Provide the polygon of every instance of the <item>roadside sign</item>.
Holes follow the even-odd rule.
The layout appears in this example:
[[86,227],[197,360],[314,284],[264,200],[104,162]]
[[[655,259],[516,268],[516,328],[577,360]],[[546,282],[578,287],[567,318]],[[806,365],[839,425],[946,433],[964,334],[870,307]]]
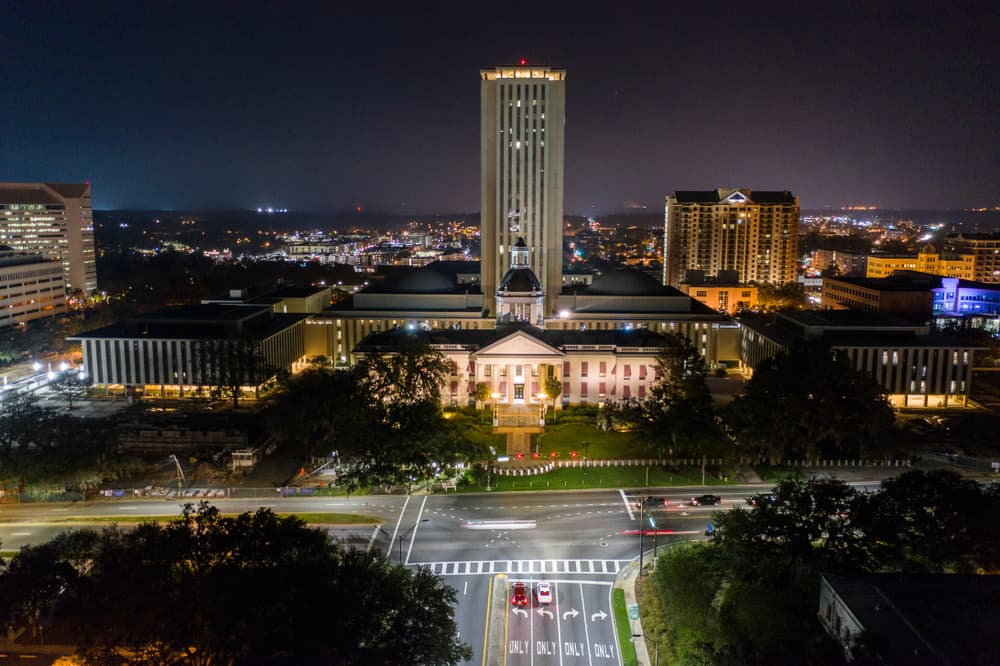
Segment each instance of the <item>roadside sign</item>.
[[628,609],[628,613],[630,620],[639,620],[639,607],[637,603],[632,603],[634,604],[629,604]]
[[714,526],[712,523],[708,523],[706,529],[706,534],[710,534],[714,532]]

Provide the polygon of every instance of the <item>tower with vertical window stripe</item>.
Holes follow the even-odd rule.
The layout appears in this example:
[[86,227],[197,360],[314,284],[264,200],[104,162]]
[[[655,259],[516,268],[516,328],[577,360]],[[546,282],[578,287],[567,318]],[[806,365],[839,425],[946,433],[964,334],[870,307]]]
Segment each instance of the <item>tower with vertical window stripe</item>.
[[528,265],[540,279],[545,296],[545,317],[551,316],[556,308],[562,280],[563,173],[564,166],[565,70],[528,65],[522,60],[520,65],[481,70],[481,281],[484,295],[494,294],[502,275],[511,267],[511,249],[522,237],[528,249]]

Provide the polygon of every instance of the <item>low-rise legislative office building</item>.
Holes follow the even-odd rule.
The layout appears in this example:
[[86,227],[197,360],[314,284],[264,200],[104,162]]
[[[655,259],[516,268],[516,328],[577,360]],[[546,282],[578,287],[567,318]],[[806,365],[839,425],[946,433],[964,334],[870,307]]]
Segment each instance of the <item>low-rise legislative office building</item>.
[[[184,396],[219,383],[212,368],[211,352],[219,343],[234,342],[248,345],[261,368],[296,371],[304,356],[304,322],[308,315],[275,313],[272,305],[240,305],[203,304],[167,308],[68,338],[81,344],[85,369],[92,383],[110,393],[138,396]],[[244,386],[244,392],[254,393],[269,377],[260,377]]]
[[745,368],[749,373],[762,362],[800,343],[816,340],[845,355],[855,369],[873,378],[885,388],[892,406],[910,408],[966,408],[972,380],[973,354],[979,348],[953,336],[933,334],[928,325],[878,313],[847,310],[781,311],[774,318],[748,315],[741,318],[741,357]]

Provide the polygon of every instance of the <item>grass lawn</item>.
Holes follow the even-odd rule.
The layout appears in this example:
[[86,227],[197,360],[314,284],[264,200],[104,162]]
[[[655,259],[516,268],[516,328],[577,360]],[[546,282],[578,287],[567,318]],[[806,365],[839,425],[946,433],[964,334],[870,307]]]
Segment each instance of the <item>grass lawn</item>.
[[632,434],[613,431],[603,431],[594,426],[580,423],[568,423],[547,426],[543,434],[533,437],[533,445],[540,441],[542,457],[547,457],[553,452],[558,452],[561,459],[569,459],[571,451],[578,451],[581,457],[585,456],[591,459],[619,459],[641,457],[646,457],[638,451],[629,446],[632,439]]
[[631,628],[624,596],[624,590],[616,588],[613,592],[612,607],[618,636],[619,648],[623,666],[638,666],[638,661],[636,651],[632,638]]
[[790,477],[794,479],[799,478],[798,470],[794,467],[790,467],[782,465],[758,465],[753,468],[764,482],[771,482],[776,483]]
[[[507,476],[494,476],[492,490],[496,491],[581,489],[582,488],[628,488],[668,486],[688,486],[701,484],[701,473],[699,468],[684,468],[674,472],[668,472],[658,467],[612,467],[608,468],[565,468],[534,476],[511,477]],[[727,485],[708,469],[706,476],[706,485]],[[460,487],[459,492],[477,492],[484,491],[486,487],[475,485]]]

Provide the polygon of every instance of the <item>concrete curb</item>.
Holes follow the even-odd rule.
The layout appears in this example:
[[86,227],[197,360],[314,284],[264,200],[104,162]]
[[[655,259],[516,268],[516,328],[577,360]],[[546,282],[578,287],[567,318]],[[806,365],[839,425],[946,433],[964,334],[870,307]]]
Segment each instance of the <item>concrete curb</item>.
[[[626,605],[637,604],[635,587],[639,571],[637,558],[630,562],[619,571],[613,587],[617,589],[623,589]],[[631,639],[636,651],[638,666],[651,666],[652,662],[649,655],[640,619],[630,620]]]

